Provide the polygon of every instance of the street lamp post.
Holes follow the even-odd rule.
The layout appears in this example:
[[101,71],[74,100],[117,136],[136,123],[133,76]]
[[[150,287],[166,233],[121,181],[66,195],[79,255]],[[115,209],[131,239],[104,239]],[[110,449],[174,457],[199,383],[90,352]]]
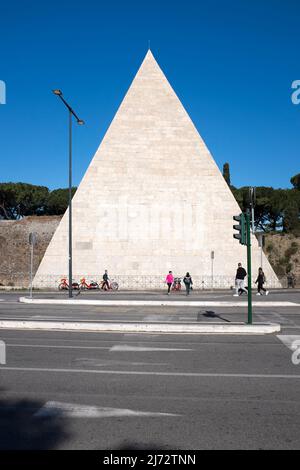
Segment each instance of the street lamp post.
[[249,190],[249,194],[251,213],[252,231],[252,233],[255,233],[254,220],[254,209],[256,202],[256,188],[254,187],[250,187]]
[[66,101],[63,97],[61,90],[56,89],[52,92],[60,98],[69,111],[69,298],[72,298],[72,114],[76,120],[79,125],[83,125],[85,121],[79,119],[77,115],[71,107]]

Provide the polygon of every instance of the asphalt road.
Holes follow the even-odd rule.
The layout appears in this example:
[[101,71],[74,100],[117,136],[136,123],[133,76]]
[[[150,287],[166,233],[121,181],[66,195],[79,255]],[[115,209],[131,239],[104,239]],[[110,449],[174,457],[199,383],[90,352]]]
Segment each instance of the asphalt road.
[[[261,317],[281,323],[282,331],[279,339],[277,335],[257,336],[168,335],[53,332],[0,330],[0,339],[6,343],[6,364],[0,366],[0,449],[242,449],[300,449],[300,366],[292,363],[292,350],[288,349],[295,336],[300,338],[300,309],[292,307],[284,310],[280,308],[261,309],[255,312],[257,319]],[[15,294],[0,294],[0,318],[22,316],[46,316],[97,318],[109,316],[147,320],[148,315],[179,317],[189,315],[200,321],[210,321],[210,317],[198,309],[166,308],[135,309],[92,307],[31,306],[18,304]],[[236,321],[247,313],[233,307],[214,312],[228,321]]]
[[[131,306],[77,306],[20,304],[19,299],[25,293],[0,292],[0,320],[42,320],[85,321],[113,321],[118,322],[127,321],[150,322],[167,322],[171,321],[182,322],[240,322],[247,321],[247,307],[214,307],[208,308],[204,307],[144,306],[143,308]],[[277,307],[276,302],[292,302],[300,305],[300,292],[295,290],[272,291],[269,296],[253,296],[253,301],[275,302],[273,307],[253,307],[253,322],[270,322],[278,323],[291,329],[300,325],[300,309],[298,305],[287,307]],[[81,294],[79,298],[90,299],[97,298],[129,300],[166,300],[186,300],[186,296],[182,293],[168,297],[160,293],[124,293],[120,292],[111,294],[88,292]],[[228,301],[236,303],[247,300],[247,295],[236,298],[228,291],[220,292],[214,292],[198,291],[189,296],[189,300],[222,301]],[[66,293],[41,293],[35,294],[35,298],[68,298]]]

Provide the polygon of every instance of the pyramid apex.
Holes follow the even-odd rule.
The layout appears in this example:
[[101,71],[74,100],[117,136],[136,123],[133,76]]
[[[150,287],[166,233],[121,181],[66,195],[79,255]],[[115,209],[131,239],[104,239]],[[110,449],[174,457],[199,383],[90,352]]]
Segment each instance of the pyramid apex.
[[145,56],[144,60],[149,59],[147,60],[152,60],[156,62],[157,62],[150,48],[150,46]]
[[147,76],[158,73],[166,78],[162,72],[160,67],[150,48],[149,48],[141,64],[137,74],[138,76],[142,75],[142,76],[146,75]]

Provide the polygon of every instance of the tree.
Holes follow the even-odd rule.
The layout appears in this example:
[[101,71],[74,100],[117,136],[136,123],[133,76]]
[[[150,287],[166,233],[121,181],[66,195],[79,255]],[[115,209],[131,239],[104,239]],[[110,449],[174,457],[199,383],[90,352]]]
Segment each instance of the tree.
[[230,185],[230,172],[229,163],[224,163],[223,168],[223,176],[228,185],[229,187]]
[[[68,188],[59,188],[61,189],[57,189],[50,192],[46,203],[46,213],[49,215],[59,215],[64,213],[68,207],[69,201],[69,192]],[[76,187],[72,187],[72,197],[73,197],[75,193],[77,188]]]
[[14,210],[17,204],[16,201],[15,192],[14,192],[12,187],[11,187],[10,183],[0,183],[0,219],[15,219]]
[[295,190],[287,190],[287,195],[286,204],[283,213],[283,230],[288,233],[292,233],[299,236],[300,228],[300,221],[299,217],[300,209],[300,200],[299,191]]
[[[289,219],[291,216],[289,208],[292,200],[300,212],[300,192],[295,189],[291,190],[275,189],[271,187],[256,187],[256,201],[254,214],[255,216],[255,227],[265,231],[275,231],[284,229],[283,224],[284,213],[287,211]],[[250,207],[249,192],[249,187],[243,187],[239,188],[231,188],[234,195],[242,211],[245,212]],[[290,230],[291,225],[288,223],[285,230]]]
[[295,189],[300,190],[300,173],[295,175],[290,179],[291,184],[293,185]]
[[49,191],[47,187],[33,185],[25,183],[14,183],[10,182],[8,183],[0,183],[0,218],[5,219],[18,219],[28,215],[42,215],[45,211],[45,204],[48,197]]

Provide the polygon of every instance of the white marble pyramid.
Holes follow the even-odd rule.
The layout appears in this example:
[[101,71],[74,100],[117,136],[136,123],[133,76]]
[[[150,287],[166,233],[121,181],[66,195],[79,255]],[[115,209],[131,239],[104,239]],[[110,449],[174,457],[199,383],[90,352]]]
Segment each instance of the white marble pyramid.
[[[189,271],[201,286],[209,285],[212,272],[211,252],[214,251],[213,270],[215,287],[233,284],[236,267],[240,260],[246,267],[246,249],[233,239],[232,216],[240,213],[240,209],[210,153],[198,132],[150,51],[149,50],[144,60],[82,180],[73,199],[73,267],[74,279],[82,276],[99,277],[106,269],[126,287],[131,288],[153,286],[153,279],[160,283],[169,269],[179,276]],[[36,274],[34,282],[36,286],[57,284],[60,277],[68,274],[68,210],[64,215],[48,247]],[[261,251],[254,236],[252,255],[254,276],[261,263]],[[279,286],[277,278],[267,260],[263,254],[263,267],[270,285]]]

